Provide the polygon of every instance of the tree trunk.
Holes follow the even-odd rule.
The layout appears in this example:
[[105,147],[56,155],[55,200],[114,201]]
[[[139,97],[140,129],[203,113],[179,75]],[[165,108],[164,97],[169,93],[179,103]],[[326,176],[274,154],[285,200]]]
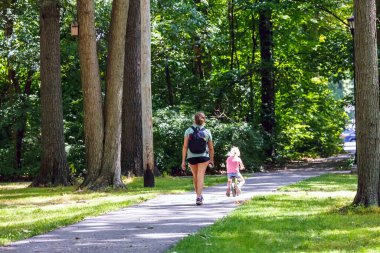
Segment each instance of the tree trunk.
[[[379,21],[380,19],[380,0],[376,0],[376,17]],[[377,49],[379,52],[380,40],[380,28],[378,25],[377,28],[377,32],[376,30],[377,36],[376,36],[377,38]]]
[[64,143],[63,124],[63,115],[61,85],[60,60],[60,40],[59,9],[57,0],[42,0],[40,8],[40,21],[41,33],[40,37],[41,81],[41,117],[42,125],[41,129],[42,137],[42,156],[40,169],[39,173],[32,184],[33,186],[60,185],[68,185],[69,170],[66,161],[66,156]]
[[378,206],[379,185],[380,153],[380,119],[378,69],[376,27],[376,4],[375,0],[361,1],[355,0],[355,30],[354,34],[355,48],[355,78],[356,92],[355,96],[356,112],[356,124],[358,167],[358,189],[353,203],[358,205],[373,206]]
[[167,86],[168,94],[168,105],[172,106],[173,104],[174,106],[174,101],[173,86],[171,78],[171,76],[170,72],[168,59],[166,59],[165,66],[165,78]]
[[262,82],[261,97],[262,102],[261,111],[261,122],[264,132],[264,142],[267,144],[264,151],[267,158],[271,161],[273,160],[274,152],[274,144],[275,114],[274,106],[275,102],[274,70],[273,55],[272,27],[271,16],[271,9],[265,5],[260,11],[259,24],[260,43],[261,61],[261,84]]
[[150,0],[141,0],[141,81],[142,103],[142,115],[143,149],[143,157],[144,179],[144,187],[154,187],[154,164],[153,141],[153,132],[152,111],[151,88],[151,53],[150,46],[151,42],[150,37]]
[[23,145],[26,128],[27,118],[27,98],[28,98],[30,94],[30,90],[32,82],[32,76],[34,73],[34,71],[29,71],[23,92],[21,91],[21,87],[19,87],[19,97],[21,104],[21,113],[17,119],[16,118],[15,141],[15,163],[14,168],[17,170],[21,170],[22,166],[23,149]]
[[254,15],[252,13],[251,17],[252,41],[252,55],[250,65],[248,69],[249,69],[249,85],[250,89],[249,96],[249,108],[250,106],[248,118],[250,122],[253,122],[254,120],[255,111],[254,104],[255,95],[254,90],[255,89],[253,80],[254,76],[255,55],[257,46],[257,39],[255,35],[256,29],[256,24]]
[[194,58],[194,72],[195,76],[201,80],[204,78],[202,60],[202,47],[201,45],[199,36],[195,36],[195,41],[196,41],[193,46]]
[[93,187],[100,188],[106,187],[112,185],[116,188],[125,187],[121,180],[121,167],[120,163],[121,143],[121,127],[122,105],[125,51],[125,45],[126,29],[128,14],[129,0],[114,0],[112,6],[110,37],[109,38],[109,45],[107,69],[106,88],[105,113],[105,135],[101,173]]
[[[9,56],[6,63],[7,69],[7,74],[8,82],[4,87],[3,94],[0,94],[1,98],[5,97],[7,92],[10,91],[9,97],[13,98],[15,104],[19,104],[20,108],[19,109],[21,113],[18,113],[14,116],[12,128],[13,128],[12,138],[14,145],[14,155],[13,166],[14,172],[20,171],[22,167],[22,153],[23,141],[26,125],[26,97],[30,94],[23,94],[20,84],[20,80],[17,78],[17,74],[15,70],[12,65],[12,56]],[[14,28],[13,12],[14,12],[16,0],[7,0],[3,2],[1,7],[4,18],[4,34],[5,40],[9,40],[12,41],[13,28]],[[32,74],[29,71],[26,85],[30,85],[32,83],[28,81]],[[12,44],[10,44],[9,50],[12,50]]]
[[128,21],[127,25],[125,49],[124,80],[123,108],[122,137],[122,170],[123,174],[130,176],[130,175],[143,176],[143,144],[142,122],[141,81],[141,23],[140,0],[130,0],[130,4],[128,16]]
[[[193,72],[198,79],[200,80],[204,79],[204,71],[202,61],[203,60],[202,53],[203,53],[202,46],[201,38],[197,35],[195,35],[194,38],[193,50],[194,56],[193,62],[194,66],[194,68]],[[200,0],[194,0],[195,6],[196,4],[196,8],[199,12],[198,4],[202,3],[201,2]],[[206,15],[208,13],[202,13]]]
[[102,162],[104,131],[104,126],[101,91],[99,67],[96,44],[95,19],[95,9],[93,0],[77,0],[77,6],[79,29],[79,53],[81,73],[81,79],[83,92],[84,122],[84,129],[86,153],[86,163],[87,173],[82,186],[91,186],[100,173]]
[[230,69],[233,70],[235,65],[234,61],[235,49],[235,28],[234,5],[234,0],[229,0],[228,5],[228,14],[230,38]]

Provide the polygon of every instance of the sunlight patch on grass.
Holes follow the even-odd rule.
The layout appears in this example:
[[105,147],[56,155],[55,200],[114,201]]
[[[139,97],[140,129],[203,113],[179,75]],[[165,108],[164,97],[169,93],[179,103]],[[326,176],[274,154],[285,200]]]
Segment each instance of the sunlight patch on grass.
[[0,191],[3,190],[5,190],[20,189],[28,187],[29,184],[30,186],[30,182],[17,182],[15,183],[0,183]]
[[352,174],[338,174],[340,175],[332,174],[326,174],[321,176],[307,179],[296,184],[291,185],[287,186],[281,188],[280,191],[324,191],[328,192],[339,191],[356,191],[357,187],[357,176]]

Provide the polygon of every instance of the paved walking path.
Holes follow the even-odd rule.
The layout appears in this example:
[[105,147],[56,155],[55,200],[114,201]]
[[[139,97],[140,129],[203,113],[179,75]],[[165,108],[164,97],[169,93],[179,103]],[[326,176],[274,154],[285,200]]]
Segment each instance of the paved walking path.
[[138,205],[126,208],[97,217],[88,218],[76,224],[55,230],[51,232],[14,243],[6,247],[0,247],[0,252],[50,252],[87,252],[95,253],[116,252],[152,253],[165,252],[181,239],[205,226],[211,225],[218,219],[226,215],[237,207],[236,200],[246,200],[258,195],[271,194],[279,187],[312,177],[331,172],[331,170],[299,169],[265,173],[257,173],[246,179],[246,183],[240,196],[236,198],[225,196],[225,185],[220,185],[207,188],[204,192],[204,206],[195,206],[195,193],[189,193],[174,195],[162,195]]

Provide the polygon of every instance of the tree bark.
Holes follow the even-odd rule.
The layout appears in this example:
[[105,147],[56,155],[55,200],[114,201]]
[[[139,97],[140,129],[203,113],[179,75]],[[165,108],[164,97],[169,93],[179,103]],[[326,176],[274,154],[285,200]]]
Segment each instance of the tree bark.
[[21,102],[21,113],[17,119],[16,118],[15,141],[15,163],[14,168],[17,170],[21,170],[22,168],[23,146],[26,128],[27,120],[27,98],[28,98],[30,94],[30,90],[32,83],[32,77],[34,73],[34,71],[29,71],[28,73],[23,92],[21,91],[21,87],[19,87],[19,98]]
[[[13,128],[12,138],[14,145],[14,155],[13,166],[14,172],[20,171],[22,168],[23,141],[26,128],[26,102],[27,98],[30,94],[30,92],[26,93],[22,91],[20,83],[21,82],[17,76],[16,70],[14,68],[12,62],[12,56],[9,56],[6,63],[7,69],[7,75],[8,81],[3,87],[2,94],[0,94],[0,104],[1,106],[1,101],[6,95],[12,99],[14,103],[20,105],[19,109],[21,113],[17,113],[14,117],[14,122],[11,127]],[[15,12],[15,8],[16,0],[6,0],[1,4],[1,8],[4,19],[4,34],[5,40],[9,40],[9,42],[12,42],[12,37],[14,25],[13,12]],[[27,79],[25,85],[25,91],[30,91],[31,79],[33,72],[29,71]],[[9,43],[10,47],[9,50],[12,50],[12,45],[13,44]],[[9,9],[11,11],[9,14]]]
[[261,98],[262,102],[261,111],[261,122],[264,132],[264,141],[266,144],[264,152],[268,160],[272,161],[274,154],[274,148],[275,120],[275,89],[274,74],[273,51],[272,28],[271,15],[271,11],[269,7],[265,6],[260,10],[259,19],[260,49],[261,57],[261,87]]
[[69,170],[66,161],[66,156],[64,143],[63,124],[63,115],[61,85],[60,60],[60,40],[59,9],[57,0],[44,0],[40,2],[40,21],[41,33],[40,37],[41,85],[41,117],[42,125],[41,129],[42,137],[42,158],[39,173],[32,184],[33,186],[60,185],[68,185]]
[[81,78],[84,102],[83,100],[84,112],[84,129],[86,153],[86,163],[87,173],[84,181],[80,187],[91,186],[99,175],[101,170],[103,149],[104,133],[104,126],[101,91],[99,68],[96,43],[95,18],[95,9],[93,0],[77,0],[77,6],[79,29],[79,53],[81,73]]
[[151,42],[150,37],[150,0],[141,0],[141,81],[142,103],[142,118],[143,140],[143,153],[144,183],[144,187],[154,187],[154,164],[153,141],[153,132],[152,111],[151,88],[151,53],[150,46]]
[[107,68],[106,87],[105,116],[105,132],[104,149],[101,174],[96,181],[94,187],[101,188],[111,185],[115,188],[125,187],[121,179],[121,167],[120,163],[121,143],[121,123],[122,107],[123,85],[124,76],[125,48],[126,29],[128,14],[129,0],[114,0],[112,6],[110,37],[109,38],[109,47]]
[[228,5],[228,14],[230,38],[230,69],[233,70],[235,66],[234,58],[235,52],[235,22],[234,9],[235,3],[234,5],[234,0],[229,0]]
[[[380,0],[376,0],[376,17],[379,21],[380,17]],[[380,28],[378,25],[377,28],[377,32],[376,30],[377,36],[376,36],[377,38],[377,49],[379,52],[380,40]]]
[[130,5],[129,9],[126,36],[125,51],[126,53],[125,58],[124,71],[125,75],[124,80],[123,111],[122,136],[122,170],[123,174],[130,176],[130,175],[143,176],[143,140],[142,125],[141,76],[141,23],[140,0],[130,0]]
[[172,106],[173,104],[174,106],[174,97],[173,86],[170,72],[169,63],[168,59],[166,59],[165,66],[165,78],[167,86],[168,96],[168,105]]
[[254,121],[255,110],[254,105],[255,94],[254,89],[255,89],[253,80],[254,76],[255,55],[257,46],[257,37],[255,36],[256,28],[256,24],[254,15],[252,13],[251,18],[251,22],[252,38],[251,36],[252,42],[252,55],[250,65],[248,69],[249,73],[249,86],[250,90],[249,95],[249,108],[250,106],[248,118],[250,122]]
[[376,4],[375,0],[361,1],[355,0],[355,30],[354,34],[355,48],[355,78],[356,92],[355,97],[356,111],[355,115],[356,119],[356,124],[358,168],[358,189],[353,203],[357,205],[374,206],[379,206],[379,180],[380,158],[380,119],[379,96],[378,69],[376,26]]
[[[194,71],[193,71],[196,77],[200,80],[204,79],[204,70],[202,61],[203,55],[202,57],[203,53],[201,38],[197,35],[195,35],[194,38],[193,50],[194,56],[193,62],[194,64]],[[198,11],[200,11],[199,7],[198,9],[198,4],[202,3],[201,2],[200,0],[194,0],[194,2]],[[203,12],[204,15],[207,15],[207,13]]]

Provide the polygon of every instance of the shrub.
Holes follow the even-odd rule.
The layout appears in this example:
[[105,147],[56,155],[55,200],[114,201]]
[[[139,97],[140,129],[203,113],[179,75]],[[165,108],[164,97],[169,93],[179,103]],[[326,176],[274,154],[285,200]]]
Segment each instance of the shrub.
[[[206,127],[212,132],[215,151],[214,159],[215,163],[214,169],[209,172],[215,172],[226,169],[224,163],[229,149],[233,146],[237,146],[241,151],[241,157],[247,169],[256,171],[263,160],[263,155],[261,149],[263,142],[259,131],[250,125],[243,122],[223,123],[216,119],[208,117]],[[181,165],[182,155],[182,149],[184,134],[185,130],[193,123],[193,115],[185,115],[175,108],[168,107],[168,108],[156,110],[154,114],[154,122],[153,126],[154,132],[154,146],[156,162],[161,172],[170,173],[174,170],[177,171]]]

